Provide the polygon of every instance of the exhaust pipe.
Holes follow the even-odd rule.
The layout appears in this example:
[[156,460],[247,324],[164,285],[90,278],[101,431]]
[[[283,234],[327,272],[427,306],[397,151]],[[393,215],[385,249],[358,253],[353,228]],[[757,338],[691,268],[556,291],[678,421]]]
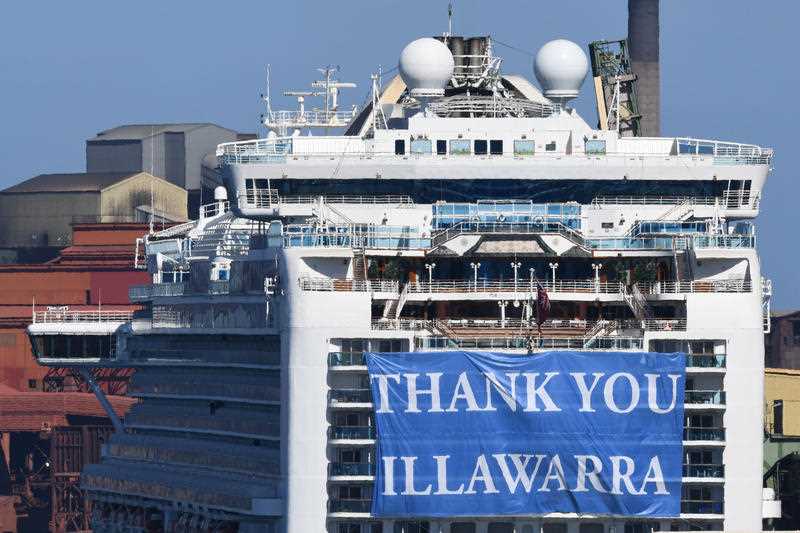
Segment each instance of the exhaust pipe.
[[628,0],[628,39],[631,64],[631,69],[637,77],[637,90],[639,109],[642,116],[641,123],[641,136],[660,136],[660,76],[659,53],[659,0]]

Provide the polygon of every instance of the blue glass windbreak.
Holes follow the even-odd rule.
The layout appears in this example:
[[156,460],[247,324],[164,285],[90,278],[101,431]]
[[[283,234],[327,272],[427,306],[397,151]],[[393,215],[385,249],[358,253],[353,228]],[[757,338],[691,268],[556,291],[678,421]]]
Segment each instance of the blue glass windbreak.
[[708,233],[708,222],[668,221],[640,221],[631,229],[631,235],[635,236],[647,234],[671,234]]
[[652,517],[671,517],[680,515],[685,354],[555,351],[529,355],[461,351],[451,352],[366,354],[377,428],[377,456],[372,515],[380,517],[408,517],[530,515],[565,513]]
[[433,205],[433,227],[439,229],[449,227],[464,221],[480,222],[525,223],[547,221],[552,222],[556,221],[572,229],[579,230],[581,226],[581,205],[576,203],[551,203],[537,204],[527,201],[508,201],[506,202],[448,203],[438,203]]

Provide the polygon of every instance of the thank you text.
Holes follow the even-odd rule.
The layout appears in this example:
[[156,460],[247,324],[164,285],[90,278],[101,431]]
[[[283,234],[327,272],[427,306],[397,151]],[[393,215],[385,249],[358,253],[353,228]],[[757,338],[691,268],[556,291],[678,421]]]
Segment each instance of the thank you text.
[[377,516],[404,517],[519,515],[555,513],[583,513],[628,516],[670,517],[680,514],[685,354],[557,352],[528,355],[476,352],[458,352],[367,354],[378,439],[372,513]]

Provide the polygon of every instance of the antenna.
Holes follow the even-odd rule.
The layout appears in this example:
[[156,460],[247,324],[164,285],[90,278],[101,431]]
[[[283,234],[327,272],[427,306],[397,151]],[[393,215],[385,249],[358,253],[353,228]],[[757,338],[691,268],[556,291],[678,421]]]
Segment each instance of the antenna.
[[149,234],[153,235],[154,231],[154,197],[153,186],[153,182],[151,179],[150,184],[150,205],[149,228]]
[[453,3],[452,1],[448,3],[448,31],[446,35],[447,37],[451,37],[453,35],[452,33],[452,29],[453,7]]

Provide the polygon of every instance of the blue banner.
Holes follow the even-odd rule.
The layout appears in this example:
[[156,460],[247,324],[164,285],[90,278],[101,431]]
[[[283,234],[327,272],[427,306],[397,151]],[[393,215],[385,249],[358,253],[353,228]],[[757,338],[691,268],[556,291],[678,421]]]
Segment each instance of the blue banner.
[[556,513],[582,513],[623,516],[672,517],[680,514],[685,354],[565,351],[524,355],[478,352],[455,352],[367,354],[378,439],[372,514],[381,517],[414,517],[520,515]]

